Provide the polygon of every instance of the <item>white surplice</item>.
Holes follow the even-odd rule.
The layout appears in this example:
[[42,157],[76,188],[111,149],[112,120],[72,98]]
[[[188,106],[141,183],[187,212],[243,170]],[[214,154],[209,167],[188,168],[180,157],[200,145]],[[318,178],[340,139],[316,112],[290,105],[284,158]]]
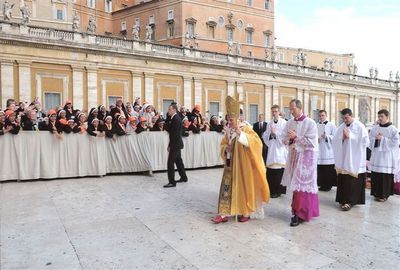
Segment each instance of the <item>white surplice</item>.
[[[318,131],[315,121],[305,116],[305,119],[301,121],[297,121],[294,119],[290,119],[287,123],[284,130],[284,142],[289,145],[287,165],[286,165],[282,181],[282,185],[289,187],[293,191],[298,191],[312,193],[316,194],[318,192],[317,179],[317,169],[318,147]],[[288,135],[288,130],[295,130],[297,137],[291,144]]]
[[[390,174],[394,174],[399,170],[397,169],[400,156],[399,141],[399,134],[397,128],[393,125],[383,127],[379,125],[375,125],[372,129],[369,136],[370,142],[369,148],[371,149],[371,153],[370,164],[371,171],[381,173]],[[375,141],[375,138],[380,132],[384,137],[379,141]]]
[[318,133],[319,150],[318,157],[318,165],[330,165],[335,163],[332,144],[332,140],[334,135],[336,131],[336,126],[331,122],[326,121],[325,123],[317,123]]
[[[344,123],[341,124],[337,130],[333,138],[333,145],[335,161],[335,167],[339,175],[340,174],[348,174],[358,178],[358,174],[366,172],[366,149],[369,144],[369,140],[368,133],[364,125],[358,120],[355,120],[348,126]],[[348,128],[350,138],[343,140],[343,131]]]
[[[268,153],[266,163],[267,168],[276,169],[280,169],[286,166],[288,152],[287,145],[283,144],[284,134],[284,129],[287,123],[287,121],[279,117],[276,124],[273,119],[268,124],[265,132],[264,132],[262,137],[264,142],[268,148]],[[272,133],[272,128],[275,128],[277,134],[273,135]]]

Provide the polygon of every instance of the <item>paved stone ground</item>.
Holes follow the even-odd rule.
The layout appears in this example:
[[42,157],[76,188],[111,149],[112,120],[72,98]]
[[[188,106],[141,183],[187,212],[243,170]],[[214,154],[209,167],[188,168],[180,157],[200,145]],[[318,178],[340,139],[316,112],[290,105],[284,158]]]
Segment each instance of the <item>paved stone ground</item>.
[[136,175],[120,175],[101,178],[89,178],[27,182],[10,182],[0,184],[0,201],[1,269],[218,269],[399,269],[400,261],[400,196],[391,197],[387,203],[376,203],[368,194],[366,205],[354,207],[350,212],[342,212],[334,202],[335,191],[320,194],[320,217],[296,228],[289,227],[290,211],[290,195],[273,200],[265,207],[266,215],[265,220],[254,220],[244,224],[232,222],[218,225],[211,224],[210,219],[215,213],[222,168],[189,171],[190,182],[179,184],[177,188],[165,190],[161,186],[167,182],[166,173],[158,173],[151,177]]

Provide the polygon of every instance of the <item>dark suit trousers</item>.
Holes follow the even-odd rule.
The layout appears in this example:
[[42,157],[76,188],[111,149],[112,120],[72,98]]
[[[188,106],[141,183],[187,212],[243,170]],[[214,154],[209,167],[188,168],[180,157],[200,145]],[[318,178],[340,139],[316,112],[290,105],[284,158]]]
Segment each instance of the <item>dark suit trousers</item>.
[[187,179],[183,162],[181,156],[181,149],[170,149],[170,152],[169,152],[167,164],[168,176],[169,183],[175,183],[175,170],[174,165],[176,164],[178,171],[179,174],[181,179]]

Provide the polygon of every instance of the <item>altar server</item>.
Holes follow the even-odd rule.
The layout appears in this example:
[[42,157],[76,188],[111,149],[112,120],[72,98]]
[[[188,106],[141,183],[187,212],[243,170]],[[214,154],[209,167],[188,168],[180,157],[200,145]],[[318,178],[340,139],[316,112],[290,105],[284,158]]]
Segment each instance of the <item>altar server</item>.
[[327,112],[324,110],[319,110],[319,121],[317,125],[318,131],[319,152],[318,155],[317,178],[317,181],[320,191],[330,191],[332,187],[337,185],[337,176],[335,168],[335,163],[333,151],[332,140],[334,135],[336,131],[336,126],[331,122],[327,121]]
[[378,124],[373,127],[369,135],[371,154],[370,162],[371,174],[371,195],[374,196],[377,201],[383,202],[387,200],[390,195],[393,195],[394,191],[394,175],[397,171],[398,164],[400,156],[399,145],[399,136],[397,128],[389,121],[389,111],[383,109],[378,112]]
[[335,167],[338,174],[338,179],[336,201],[339,203],[342,210],[347,211],[351,209],[353,205],[360,204],[365,204],[365,183],[366,161],[366,149],[369,144],[368,132],[363,124],[359,121],[354,119],[351,109],[346,108],[341,111],[343,122],[339,127],[333,138],[333,145],[335,161]]
[[280,108],[277,104],[271,107],[271,113],[273,118],[267,126],[265,131],[262,137],[265,144],[268,148],[269,153],[266,158],[267,176],[267,180],[270,188],[271,198],[277,198],[282,194],[286,194],[286,187],[281,185],[282,178],[286,164],[287,160],[288,150],[287,146],[283,142],[284,136],[283,132],[288,121],[280,117]]

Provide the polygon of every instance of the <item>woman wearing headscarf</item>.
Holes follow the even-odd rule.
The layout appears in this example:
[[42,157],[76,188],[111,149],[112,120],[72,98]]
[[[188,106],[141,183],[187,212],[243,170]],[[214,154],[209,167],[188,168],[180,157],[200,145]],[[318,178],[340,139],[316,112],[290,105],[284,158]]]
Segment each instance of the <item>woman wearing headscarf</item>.
[[68,124],[67,114],[65,110],[63,109],[58,111],[56,121],[56,128],[59,130],[64,131],[65,128]]
[[94,118],[98,118],[98,109],[96,108],[91,108],[89,113],[87,121],[89,122],[87,123],[91,123],[92,122]]
[[154,126],[153,127],[152,129],[151,127],[151,131],[165,131],[165,124],[164,126],[165,122],[164,119],[161,117],[159,117],[156,122]]
[[109,112],[107,111],[105,106],[103,105],[99,105],[97,109],[98,109],[98,113],[97,117],[100,121],[100,125],[103,125],[105,120],[106,116],[109,115]]
[[128,117],[129,118],[130,116],[134,116],[135,111],[134,110],[133,106],[129,103],[130,104],[126,104],[126,109]]
[[182,136],[184,137],[188,137],[190,133],[189,126],[190,128],[191,123],[188,119],[187,117],[184,117],[182,121]]
[[204,120],[204,119],[201,113],[201,106],[199,105],[195,105],[193,111],[192,109],[191,117],[195,118],[197,121],[198,125],[203,126],[205,121]]
[[76,120],[76,124],[74,128],[73,127],[73,132],[75,133],[79,133],[81,134],[86,133],[87,129],[86,115],[82,112],[78,114]]
[[104,120],[104,124],[102,126],[103,131],[105,132],[105,136],[108,138],[113,138],[115,133],[116,133],[114,124],[113,123],[112,118],[109,114],[108,116],[106,116]]
[[126,128],[126,117],[122,114],[118,116],[115,130],[117,135],[120,136],[127,135]]
[[104,137],[104,133],[102,129],[101,128],[99,119],[95,118],[94,118],[88,126],[87,132],[90,136],[99,137]]
[[62,129],[57,127],[56,122],[57,124],[57,114],[55,110],[50,110],[48,113],[48,124],[46,125],[44,125],[44,129],[42,130],[46,130],[48,131],[55,136],[60,139],[62,138]]
[[15,135],[19,133],[20,129],[20,125],[18,120],[14,111],[10,110],[7,110],[4,115],[5,116],[4,129],[3,134],[8,132]]
[[144,117],[146,119],[146,123],[147,125],[150,129],[152,128],[154,123],[153,122],[153,118],[155,115],[154,108],[149,104],[147,104],[143,106],[143,110],[142,117]]
[[76,125],[75,119],[72,118],[67,120],[67,125],[63,126],[63,132],[67,134],[69,134],[74,131],[73,130]]
[[136,117],[132,116],[130,116],[129,119],[128,124],[127,122],[126,130],[128,134],[132,134],[136,132],[137,126],[137,121]]
[[66,118],[67,120],[75,117],[77,112],[77,111],[73,109],[72,102],[69,100],[68,99],[65,103],[63,110],[66,112]]
[[140,105],[135,105],[133,109],[135,110],[132,112],[132,116],[136,117],[138,120],[140,116],[140,112],[141,108]]
[[114,120],[117,120],[118,117],[117,114],[122,115],[127,119],[128,115],[125,107],[121,98],[118,98],[116,102],[115,107],[112,108],[110,112]]
[[140,121],[138,125],[137,126],[136,133],[138,134],[144,131],[149,131],[150,129],[148,125],[147,126],[147,121],[145,117],[140,117]]
[[219,124],[218,117],[214,115],[214,116],[211,117],[210,126],[210,131],[213,131],[221,133],[223,130],[223,129],[222,125]]
[[189,127],[189,131],[192,131],[192,133],[197,134],[199,134],[201,131],[201,129],[196,117],[193,117],[191,123]]

